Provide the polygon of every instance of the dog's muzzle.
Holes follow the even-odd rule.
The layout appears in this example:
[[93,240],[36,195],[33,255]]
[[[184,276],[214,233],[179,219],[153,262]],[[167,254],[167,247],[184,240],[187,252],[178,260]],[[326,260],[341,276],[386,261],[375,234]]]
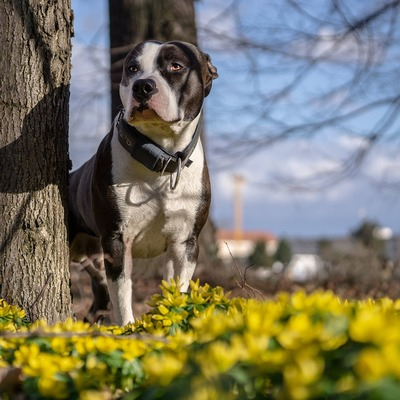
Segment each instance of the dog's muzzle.
[[133,84],[132,89],[134,99],[138,101],[140,103],[145,103],[150,100],[150,99],[154,94],[158,92],[157,88],[156,83],[154,80],[150,79],[139,79]]

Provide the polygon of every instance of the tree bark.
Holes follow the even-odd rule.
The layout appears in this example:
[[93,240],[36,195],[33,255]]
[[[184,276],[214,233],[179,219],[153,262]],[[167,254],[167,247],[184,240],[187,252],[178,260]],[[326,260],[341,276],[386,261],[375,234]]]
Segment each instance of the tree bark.
[[1,55],[0,60],[0,172],[0,294],[6,301],[24,307],[32,321],[42,317],[51,323],[71,316],[71,303],[69,281],[67,233],[68,147],[68,113],[72,19],[70,0],[27,1],[0,0],[0,24],[2,31],[0,38]]

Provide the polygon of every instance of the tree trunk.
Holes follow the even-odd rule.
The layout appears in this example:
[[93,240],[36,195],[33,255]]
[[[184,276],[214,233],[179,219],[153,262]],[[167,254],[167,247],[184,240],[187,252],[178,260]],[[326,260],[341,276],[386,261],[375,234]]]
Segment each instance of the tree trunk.
[[43,2],[35,0],[20,1],[0,0],[0,24],[2,31],[0,38],[1,55],[0,60],[0,122],[0,273],[1,297],[24,308],[32,320],[43,318],[50,322],[62,320],[71,315],[71,302],[69,286],[68,251],[66,223],[67,219],[68,149],[68,113],[72,19],[70,0],[51,0]]

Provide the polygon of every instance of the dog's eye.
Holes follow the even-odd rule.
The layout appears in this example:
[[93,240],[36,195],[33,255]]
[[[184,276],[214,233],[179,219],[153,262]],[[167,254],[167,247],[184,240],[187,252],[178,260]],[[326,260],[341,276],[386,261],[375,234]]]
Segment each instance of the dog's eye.
[[170,70],[174,72],[181,71],[179,70],[183,69],[183,66],[178,63],[172,63],[170,67]]
[[136,73],[140,70],[139,69],[137,66],[133,65],[129,66],[128,67],[128,71],[133,72],[131,73]]

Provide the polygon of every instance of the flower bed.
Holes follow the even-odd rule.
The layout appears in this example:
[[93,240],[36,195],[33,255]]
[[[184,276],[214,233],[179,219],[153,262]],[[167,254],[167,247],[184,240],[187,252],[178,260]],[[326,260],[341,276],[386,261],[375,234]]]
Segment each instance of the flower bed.
[[238,298],[229,299],[220,287],[200,286],[198,282],[191,282],[191,294],[180,294],[177,284],[162,282],[162,295],[154,295],[151,301],[152,310],[135,323],[124,327],[100,327],[70,320],[51,326],[41,322],[28,324],[23,311],[0,301],[0,390],[6,400],[21,392],[28,399],[174,399],[210,400],[215,399],[396,399],[400,398],[400,301],[385,299],[374,301],[342,301],[330,292],[279,294],[274,300],[262,301]]

